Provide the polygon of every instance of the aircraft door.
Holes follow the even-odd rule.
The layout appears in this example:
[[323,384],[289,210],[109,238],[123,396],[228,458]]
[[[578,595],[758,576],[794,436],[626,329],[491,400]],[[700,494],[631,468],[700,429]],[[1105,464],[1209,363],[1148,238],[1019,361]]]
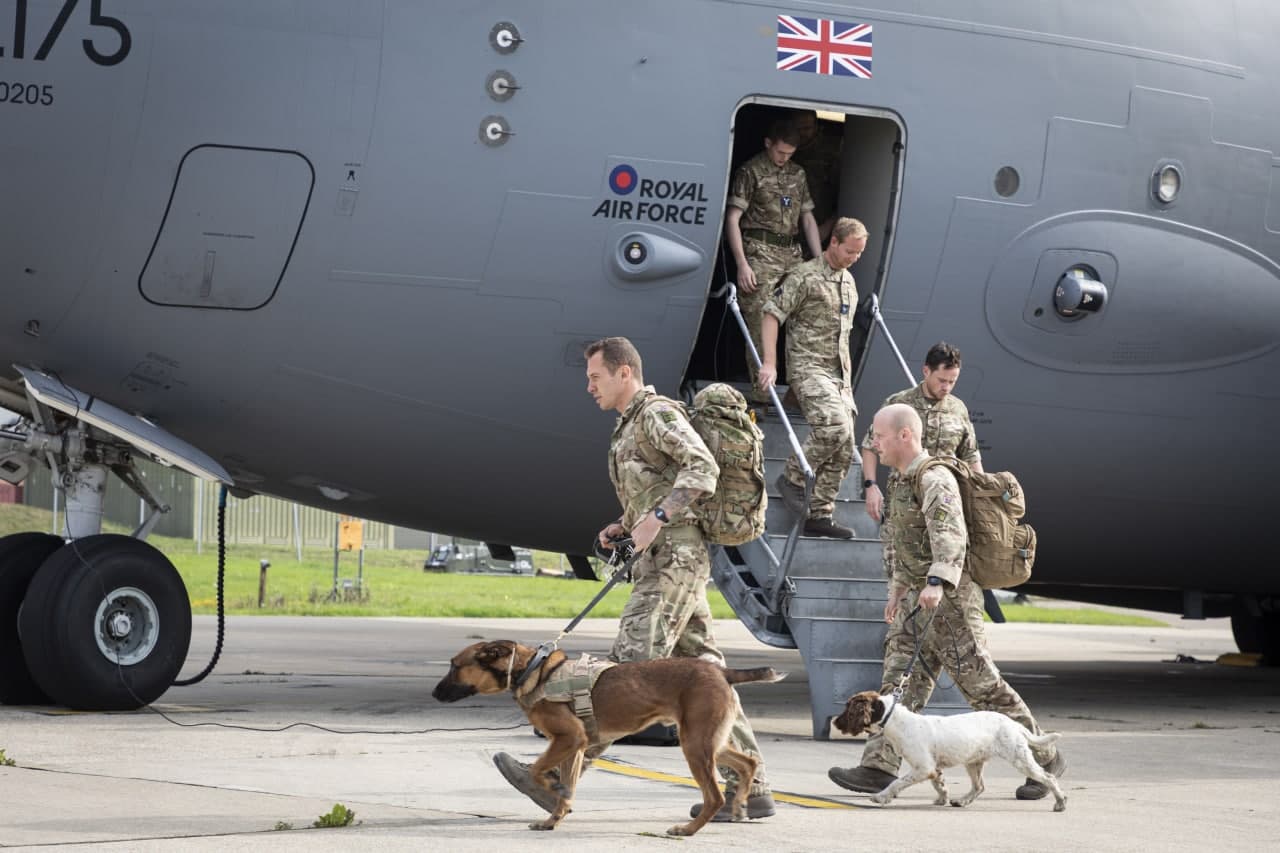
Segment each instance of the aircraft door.
[[142,296],[154,304],[186,307],[251,310],[269,303],[284,275],[305,216],[314,184],[314,171],[309,161],[299,152],[203,144],[188,151],[180,163],[172,194],[151,252],[138,279]]

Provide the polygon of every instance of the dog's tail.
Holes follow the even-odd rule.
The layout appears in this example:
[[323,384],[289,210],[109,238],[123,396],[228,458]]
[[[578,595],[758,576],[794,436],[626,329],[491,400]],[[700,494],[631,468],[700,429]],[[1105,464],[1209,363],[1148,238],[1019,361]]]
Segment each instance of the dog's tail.
[[777,682],[785,678],[788,673],[784,672],[779,672],[770,667],[762,667],[748,670],[734,669],[723,669],[722,672],[727,682],[732,685],[741,683],[762,682]]
[[1039,747],[1043,747],[1054,743],[1060,739],[1061,734],[1057,732],[1045,732],[1038,736],[1033,734],[1024,728],[1020,727],[1019,728],[1023,735],[1032,746]]

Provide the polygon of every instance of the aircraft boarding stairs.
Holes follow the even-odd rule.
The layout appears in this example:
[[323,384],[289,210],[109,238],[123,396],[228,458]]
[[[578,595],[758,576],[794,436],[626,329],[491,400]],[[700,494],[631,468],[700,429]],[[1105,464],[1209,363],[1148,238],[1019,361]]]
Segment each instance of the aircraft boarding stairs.
[[[758,423],[765,435],[766,479],[769,496],[766,536],[737,547],[712,546],[712,578],[740,618],[760,641],[775,647],[799,649],[808,673],[814,739],[828,740],[832,718],[842,712],[848,697],[861,690],[880,689],[883,669],[883,643],[887,628],[882,617],[887,594],[878,524],[867,515],[861,495],[862,470],[857,458],[840,491],[834,520],[855,530],[855,539],[849,540],[796,536],[789,568],[783,562],[794,521],[773,485],[791,451],[786,429],[775,408],[770,405],[763,417],[757,408]],[[943,689],[936,689],[925,712],[944,715],[971,710],[947,675],[940,676]],[[809,430],[798,413],[788,413],[800,442]]]

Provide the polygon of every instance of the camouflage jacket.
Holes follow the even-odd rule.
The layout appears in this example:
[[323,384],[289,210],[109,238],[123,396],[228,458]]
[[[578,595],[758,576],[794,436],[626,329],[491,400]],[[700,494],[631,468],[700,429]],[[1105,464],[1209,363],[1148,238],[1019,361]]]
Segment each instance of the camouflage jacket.
[[[652,386],[647,386],[636,394],[618,420],[612,435],[610,453],[610,476],[623,511],[621,523],[628,532],[676,488],[693,488],[709,493],[715,492],[719,470],[714,458],[691,424],[682,406],[669,399],[656,394]],[[670,525],[697,523],[691,506],[672,516]]]
[[845,391],[850,388],[852,372],[849,339],[858,298],[854,279],[847,270],[836,270],[820,255],[793,268],[765,303],[763,310],[787,325],[786,353],[789,379],[793,382],[814,372],[821,372],[842,381]]
[[[885,400],[880,408],[899,403],[911,406],[920,417],[923,425],[922,445],[924,450],[933,456],[954,456],[972,465],[981,464],[981,458],[971,417],[964,403],[952,394],[940,401],[934,400],[926,395],[923,382],[916,386],[893,394]],[[869,429],[860,447],[868,450],[872,449],[873,430]]]
[[[919,591],[929,574],[937,576],[953,586],[958,585],[964,568],[968,539],[959,488],[953,474],[943,466],[935,466],[925,471],[921,479],[922,499],[918,503],[911,488],[897,488],[889,496],[890,503],[887,513],[891,518],[889,552],[891,578],[894,584]],[[908,480],[930,455],[924,451],[909,465],[905,475]]]
[[728,204],[744,211],[739,224],[740,229],[764,229],[784,237],[797,237],[801,213],[814,209],[803,168],[790,162],[780,168],[773,165],[767,153],[762,151],[737,169],[730,190]]

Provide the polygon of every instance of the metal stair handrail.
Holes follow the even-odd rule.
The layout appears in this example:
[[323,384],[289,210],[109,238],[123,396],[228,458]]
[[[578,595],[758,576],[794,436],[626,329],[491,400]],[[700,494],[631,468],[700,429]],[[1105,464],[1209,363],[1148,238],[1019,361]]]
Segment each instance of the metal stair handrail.
[[891,348],[906,376],[909,387],[918,384],[901,352],[888,328],[881,311],[878,296],[873,292],[870,296],[871,307],[873,318],[883,332],[887,342]]

